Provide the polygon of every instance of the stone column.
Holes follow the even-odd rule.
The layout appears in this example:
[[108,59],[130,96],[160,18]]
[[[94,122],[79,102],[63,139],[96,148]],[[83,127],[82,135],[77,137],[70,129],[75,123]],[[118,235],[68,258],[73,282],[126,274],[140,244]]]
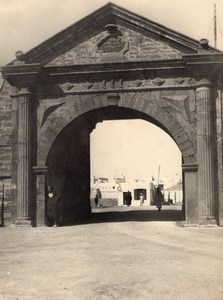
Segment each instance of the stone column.
[[18,101],[18,166],[17,189],[17,218],[16,225],[31,226],[30,203],[30,179],[31,174],[30,170],[31,166],[30,143],[30,108],[30,98],[31,94],[28,89],[22,88],[17,95]]
[[212,106],[211,83],[207,79],[203,79],[197,84],[196,93],[197,117],[197,149],[198,171],[198,201],[199,223],[204,224],[215,223],[214,198],[214,174],[213,169],[214,165],[213,160],[213,136],[212,123],[213,121],[211,116],[212,112]]
[[35,221],[35,225],[39,227],[40,226],[46,226],[46,177],[47,167],[34,166],[33,169],[33,171],[36,176],[36,205],[35,209],[36,211]]
[[223,227],[223,92],[219,87],[216,93],[217,96],[216,101],[216,119],[217,139],[216,147],[217,151],[217,167],[218,187],[217,194],[216,198],[218,199],[218,224]]

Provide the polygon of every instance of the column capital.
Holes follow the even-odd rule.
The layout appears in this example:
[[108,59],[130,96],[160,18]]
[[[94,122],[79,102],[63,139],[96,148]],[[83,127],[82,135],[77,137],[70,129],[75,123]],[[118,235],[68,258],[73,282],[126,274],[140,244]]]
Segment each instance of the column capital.
[[198,82],[197,80],[196,86],[195,86],[197,90],[200,89],[207,88],[211,88],[212,84],[212,82],[207,78],[204,78],[200,79]]
[[20,96],[25,96],[28,95],[26,96],[33,94],[29,91],[31,90],[27,87],[24,87],[20,89],[17,95]]
[[12,98],[26,97],[30,97],[32,94],[32,93],[28,87],[25,87],[21,88],[14,93],[9,96]]

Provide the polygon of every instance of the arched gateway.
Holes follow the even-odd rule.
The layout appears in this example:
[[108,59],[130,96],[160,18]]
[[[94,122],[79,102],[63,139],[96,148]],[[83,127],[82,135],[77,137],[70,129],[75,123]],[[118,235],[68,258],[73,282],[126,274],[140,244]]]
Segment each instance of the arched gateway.
[[182,154],[182,163],[186,220],[187,224],[223,224],[222,132],[222,71],[223,53],[209,46],[206,40],[196,41],[112,4],[108,4],[92,14],[71,26],[25,54],[18,52],[16,60],[2,68],[3,76],[11,86],[12,116],[12,166],[11,170],[13,205],[13,223],[25,225],[41,226],[45,224],[46,184],[52,184],[63,196],[67,218],[75,218],[75,214],[86,216],[90,211],[90,141],[90,134],[97,123],[104,120],[127,119],[144,119],[157,125],[169,134],[177,144]]

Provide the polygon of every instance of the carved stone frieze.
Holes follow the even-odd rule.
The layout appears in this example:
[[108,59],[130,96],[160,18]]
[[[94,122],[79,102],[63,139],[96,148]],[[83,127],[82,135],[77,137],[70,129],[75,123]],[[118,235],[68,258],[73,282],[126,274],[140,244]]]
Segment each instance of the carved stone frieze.
[[178,86],[182,87],[190,87],[196,85],[196,80],[193,78],[165,78],[155,77],[157,78],[143,79],[129,80],[125,80],[121,78],[117,79],[106,79],[101,81],[95,82],[72,82],[74,83],[66,82],[59,85],[64,93],[75,93],[80,92],[112,90],[129,89],[144,89],[174,87]]
[[160,86],[164,84],[165,80],[161,78],[156,78],[152,80],[151,79],[151,84],[152,84],[156,86]]
[[184,78],[180,77],[179,77],[175,79],[176,83],[179,84],[183,84],[185,80]]

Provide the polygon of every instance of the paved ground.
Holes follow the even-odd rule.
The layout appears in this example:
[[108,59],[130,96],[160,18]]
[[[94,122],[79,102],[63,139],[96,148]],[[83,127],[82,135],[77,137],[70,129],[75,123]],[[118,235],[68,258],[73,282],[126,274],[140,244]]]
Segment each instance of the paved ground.
[[93,216],[90,223],[72,226],[53,228],[0,228],[1,245],[0,250],[0,300],[25,300],[29,299],[38,300],[81,300],[126,299],[130,300],[177,299],[182,300],[186,299],[195,300],[223,299],[223,228],[182,227],[180,211],[174,211],[169,207],[159,215],[154,211],[148,211],[145,207],[136,209],[119,208],[119,212],[106,213],[106,210],[97,209],[102,213]]

